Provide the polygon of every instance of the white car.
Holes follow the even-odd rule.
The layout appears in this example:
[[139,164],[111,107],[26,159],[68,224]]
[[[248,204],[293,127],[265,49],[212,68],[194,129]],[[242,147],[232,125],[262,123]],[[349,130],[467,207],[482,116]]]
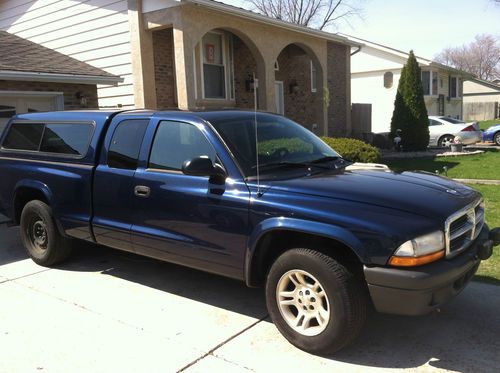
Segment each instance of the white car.
[[441,146],[439,147],[449,146],[453,141],[456,136],[460,137],[462,144],[467,145],[473,144],[482,141],[482,133],[477,122],[466,122],[453,118],[442,116],[429,116],[429,126],[430,138],[429,145],[432,146]]

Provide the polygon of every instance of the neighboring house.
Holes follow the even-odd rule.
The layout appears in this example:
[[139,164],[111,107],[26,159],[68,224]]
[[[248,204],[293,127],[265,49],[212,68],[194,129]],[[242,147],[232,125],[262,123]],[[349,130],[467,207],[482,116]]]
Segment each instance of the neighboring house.
[[96,84],[117,84],[121,78],[77,60],[1,30],[0,32],[0,133],[8,119],[16,114],[39,111],[87,108],[97,108],[97,93]]
[[[66,1],[44,0],[33,1],[5,0],[0,3],[0,28],[100,68],[110,73],[124,77],[124,81],[116,86],[98,85],[99,107],[135,107],[188,109],[216,107],[253,109],[254,105],[254,87],[257,87],[258,109],[284,114],[320,134],[346,135],[350,133],[350,48],[359,44],[340,36],[303,27],[266,17],[246,10],[209,0],[130,0],[126,1],[108,0]],[[258,82],[252,81],[254,72]]]
[[[408,58],[409,54],[392,48],[344,34],[350,41],[362,44],[360,51],[354,51],[351,57],[351,99],[353,103],[366,103],[372,105],[372,132],[378,133],[383,132],[389,132],[396,94],[402,69]],[[469,79],[473,76],[467,73],[421,57],[416,56],[417,60],[422,71],[422,80],[425,104],[429,115],[449,116],[458,119],[462,119],[462,84],[465,79]]]
[[470,120],[488,120],[500,118],[500,80],[498,83],[485,81],[477,78],[474,78],[464,82],[463,89],[464,113],[464,118]]

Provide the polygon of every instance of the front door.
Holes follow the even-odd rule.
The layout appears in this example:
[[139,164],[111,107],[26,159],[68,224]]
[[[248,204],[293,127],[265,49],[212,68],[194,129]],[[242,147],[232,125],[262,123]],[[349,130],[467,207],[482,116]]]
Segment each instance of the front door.
[[275,91],[276,109],[276,113],[283,115],[284,115],[285,111],[284,106],[284,93],[283,82],[281,81],[275,81]]
[[192,124],[165,120],[158,123],[151,149],[143,149],[142,154],[149,154],[149,158],[145,167],[139,167],[134,177],[135,203],[134,224],[132,228],[132,239],[134,250],[138,253],[181,264],[225,274],[232,277],[241,277],[248,227],[249,192],[245,183],[234,182],[223,185],[213,185],[207,177],[189,176],[182,173],[181,169],[184,161],[200,156],[207,156],[214,162],[220,162],[214,149],[201,129]]

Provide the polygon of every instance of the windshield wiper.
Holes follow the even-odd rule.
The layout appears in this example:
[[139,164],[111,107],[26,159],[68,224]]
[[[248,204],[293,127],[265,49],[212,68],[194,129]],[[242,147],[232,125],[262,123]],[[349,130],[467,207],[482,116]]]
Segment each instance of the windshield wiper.
[[334,162],[335,160],[335,164],[334,164],[336,169],[339,168],[346,167],[349,165],[355,163],[351,161],[343,158],[339,156],[327,156],[311,161],[310,162],[310,163],[315,164],[329,162]]

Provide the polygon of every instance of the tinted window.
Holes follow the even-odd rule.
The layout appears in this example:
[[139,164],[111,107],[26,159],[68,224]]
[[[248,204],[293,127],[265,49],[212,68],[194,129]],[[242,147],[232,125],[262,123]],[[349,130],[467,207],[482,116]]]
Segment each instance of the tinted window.
[[[303,162],[312,162],[325,157],[335,157],[339,155],[311,132],[298,124],[286,118],[272,115],[257,113],[258,157],[262,172],[265,165],[280,162],[298,163]],[[256,146],[255,115],[239,114],[233,117],[227,116],[221,119],[209,120],[216,129],[235,156],[245,176],[256,176]]]
[[214,149],[200,130],[193,125],[185,123],[177,122],[164,121],[159,124],[153,144],[149,164],[150,168],[174,170],[181,170],[184,161],[200,156],[207,156],[214,162],[216,158],[216,154]]
[[38,150],[43,132],[44,125],[39,123],[14,123],[11,127],[5,140],[2,146],[7,149],[23,150],[36,151]]
[[93,126],[90,124],[46,124],[45,129],[39,151],[44,152],[82,156],[87,153],[93,130]]
[[453,124],[464,124],[465,122],[463,121],[448,117],[441,117],[440,119]]
[[431,119],[429,119],[429,125],[432,126],[442,125],[442,123],[438,121]]
[[124,169],[137,169],[138,158],[143,138],[148,124],[148,120],[142,119],[122,121],[117,127],[113,135],[108,154],[108,163],[109,167]]

